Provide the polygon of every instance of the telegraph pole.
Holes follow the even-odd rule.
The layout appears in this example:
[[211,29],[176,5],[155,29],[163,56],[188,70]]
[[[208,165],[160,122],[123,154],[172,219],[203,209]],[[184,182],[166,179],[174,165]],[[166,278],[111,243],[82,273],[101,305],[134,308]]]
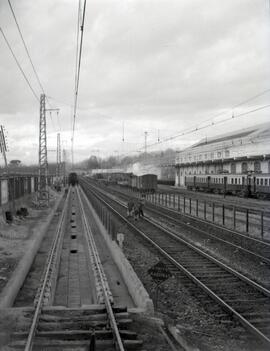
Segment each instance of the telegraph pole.
[[59,183],[61,176],[61,148],[60,133],[57,133],[57,161],[56,174],[57,180]]
[[66,164],[67,158],[66,151],[67,150],[63,149],[63,182],[65,187],[66,183]]
[[147,140],[148,132],[146,131],[144,132],[145,138],[145,156],[147,153]]
[[6,154],[7,150],[7,146],[6,139],[4,132],[4,128],[1,124],[0,129],[0,151],[3,155],[5,166],[6,171],[8,180],[7,179],[8,183],[7,185],[8,187],[8,194],[9,208],[10,212],[15,211],[15,201],[14,197],[15,181],[14,176],[12,184],[11,181],[12,181],[10,177],[7,159]]
[[38,190],[38,203],[40,207],[44,206],[48,206],[49,202],[48,174],[47,143],[46,120],[46,111],[59,111],[59,108],[53,109],[46,109],[45,99],[46,99],[45,94],[40,94],[40,112],[39,135],[39,167]]
[[38,190],[38,202],[39,206],[48,206],[49,202],[48,177],[48,171],[47,148],[47,144],[46,121],[46,117],[45,98],[45,94],[41,94],[40,99],[40,112],[39,135],[39,167]]
[[4,133],[4,129],[2,125],[0,127],[0,150],[3,155],[4,159],[5,166],[8,172],[8,167],[6,155],[7,148],[6,145],[6,141]]

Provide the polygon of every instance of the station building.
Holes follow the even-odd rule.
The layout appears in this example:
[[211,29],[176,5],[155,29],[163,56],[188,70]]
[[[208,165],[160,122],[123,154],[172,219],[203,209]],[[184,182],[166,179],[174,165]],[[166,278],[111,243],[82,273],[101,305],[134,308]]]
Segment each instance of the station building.
[[268,174],[270,173],[270,123],[265,123],[250,128],[244,129],[210,138],[206,138],[186,149],[176,154],[175,165],[176,170],[175,177],[175,186],[185,187],[185,176],[190,175],[227,173],[236,174],[245,174],[249,172]]

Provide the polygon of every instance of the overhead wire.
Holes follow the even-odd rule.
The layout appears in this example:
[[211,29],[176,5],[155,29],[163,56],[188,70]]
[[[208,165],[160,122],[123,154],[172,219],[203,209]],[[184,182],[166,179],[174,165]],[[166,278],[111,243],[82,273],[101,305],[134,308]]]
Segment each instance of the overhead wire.
[[32,60],[28,49],[26,44],[21,30],[19,25],[13,8],[10,0],[8,0],[9,6],[10,8],[14,19],[19,33],[24,46],[26,52],[30,62],[35,75],[40,87],[44,95],[45,93],[45,92],[40,80],[39,76],[38,75]]
[[[253,113],[270,107],[270,104],[267,104],[241,113],[234,115],[231,116],[215,122],[213,120],[212,122],[200,127],[197,126],[186,129],[181,132],[177,134],[163,139],[158,142],[155,142],[147,145],[147,148],[152,147],[156,145],[160,145],[162,143],[176,139],[182,136],[188,135],[210,127],[216,125],[224,123],[230,120],[234,119]],[[131,150],[131,151],[122,155],[123,156],[136,152],[141,152],[144,148],[144,146],[141,147],[135,150]],[[206,120],[209,121],[210,119]]]
[[39,103],[39,98],[37,94],[29,81],[26,75],[17,58],[13,50],[12,49],[10,44],[5,34],[4,33],[3,29],[0,26],[0,30],[5,41],[16,63],[24,78],[28,85],[34,96],[37,100]]
[[[85,20],[86,4],[86,0],[84,0],[83,12],[82,17],[80,28],[80,32],[81,32],[79,49],[78,60],[76,59],[76,73],[75,79],[76,77],[75,86],[74,107],[73,117],[72,136],[72,165],[74,161],[74,136],[75,130],[76,116],[77,108],[78,94],[80,75],[81,62],[82,52],[83,43],[84,25]],[[78,21],[80,21],[80,1],[79,4],[79,8]],[[78,33],[79,31],[77,27]],[[77,36],[78,38],[78,34],[77,32]]]
[[[46,100],[47,100],[50,107],[52,107],[45,93],[45,91],[37,72],[32,59],[24,38],[23,34],[15,13],[14,9],[10,0],[8,0],[8,3],[13,17],[15,22],[21,39],[26,53],[29,60],[40,89],[45,96]],[[26,74],[22,72],[30,88],[34,94],[38,101],[39,101],[39,99],[35,91],[34,93],[33,90],[34,90],[29,81],[26,77]],[[57,131],[56,130],[52,117],[52,116],[50,112],[50,117],[52,124],[54,130]],[[22,71],[21,66],[19,65],[19,61],[15,59],[21,71]],[[9,47],[12,52],[11,46],[10,44]],[[3,30],[2,33],[4,35]]]
[[[44,94],[47,101],[51,108],[53,108],[52,107],[48,99],[43,86],[39,77],[37,71],[35,67],[29,51],[23,36],[22,31],[18,22],[14,9],[10,0],[8,0],[8,3],[13,17],[15,22],[21,39],[28,58],[30,62],[32,68],[37,81],[42,92]],[[56,132],[56,129],[52,118],[51,111],[50,113],[50,117],[53,128]]]
[[[211,126],[220,124],[226,122],[235,118],[238,118],[242,116],[247,115],[254,112],[265,109],[270,107],[270,103],[266,105],[262,106],[236,115],[231,116],[228,118],[223,119],[219,121],[213,122],[201,127],[192,127],[192,129],[189,129],[178,134],[170,137],[168,137],[162,140],[161,143],[164,142],[176,139],[177,138],[186,135],[191,134],[198,131],[205,129]],[[150,147],[155,145],[159,143],[156,142],[146,146]],[[142,146],[139,150],[143,149],[143,147]]]

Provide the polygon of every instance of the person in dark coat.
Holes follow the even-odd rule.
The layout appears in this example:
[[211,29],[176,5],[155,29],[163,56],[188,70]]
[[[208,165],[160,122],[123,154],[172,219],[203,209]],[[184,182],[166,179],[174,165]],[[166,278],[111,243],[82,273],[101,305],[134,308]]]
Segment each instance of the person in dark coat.
[[136,222],[139,217],[139,204],[137,201],[134,205],[134,213],[133,211],[134,215],[134,219]]
[[142,217],[144,217],[143,207],[144,205],[144,200],[141,198],[139,202],[138,207],[139,215],[138,213],[139,218]]
[[129,200],[127,206],[127,217],[131,216],[133,211],[134,211],[134,202],[131,200]]

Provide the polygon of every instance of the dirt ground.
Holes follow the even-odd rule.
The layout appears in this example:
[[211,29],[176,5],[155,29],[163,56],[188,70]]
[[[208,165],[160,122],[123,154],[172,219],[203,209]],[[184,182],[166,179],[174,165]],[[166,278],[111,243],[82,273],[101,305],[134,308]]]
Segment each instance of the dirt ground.
[[50,206],[46,209],[37,209],[33,203],[34,195],[29,195],[23,199],[23,206],[28,208],[29,215],[24,218],[14,217],[14,220],[12,224],[7,224],[1,215],[0,228],[0,294],[26,251],[28,246],[34,239],[33,234],[48,216],[55,203],[56,199],[61,195],[51,190],[50,197]]

